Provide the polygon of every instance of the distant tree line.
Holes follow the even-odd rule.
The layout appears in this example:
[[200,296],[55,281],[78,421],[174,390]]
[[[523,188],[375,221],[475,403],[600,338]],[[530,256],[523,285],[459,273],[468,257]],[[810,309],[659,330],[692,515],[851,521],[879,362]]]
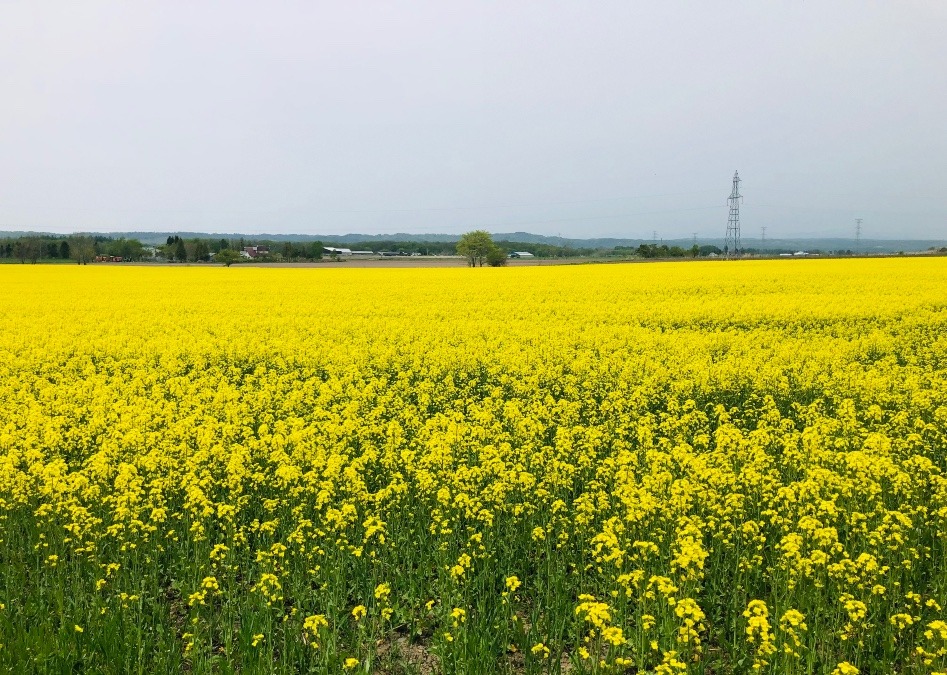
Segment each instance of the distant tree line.
[[507,253],[517,251],[528,252],[539,258],[566,258],[587,257],[595,255],[598,251],[592,248],[586,248],[558,245],[538,243],[526,243],[501,240],[496,242],[496,245]]
[[15,261],[23,263],[74,261],[80,265],[93,261],[98,255],[119,256],[132,260],[142,248],[141,243],[136,240],[116,239],[100,236],[77,235],[66,236],[44,235],[29,235],[0,238],[0,260]]
[[0,241],[0,258],[18,260],[22,263],[30,262],[35,263],[42,259],[57,259],[68,260],[71,256],[70,246],[66,239],[36,236],[24,236],[15,238],[5,238]]
[[[719,252],[718,247],[700,247],[696,244],[689,248],[684,248],[676,245],[672,246],[643,243],[636,247],[626,246],[618,246],[614,247],[613,251],[618,254],[633,256],[649,259],[660,258],[681,258],[690,257],[695,258],[701,255],[708,255],[712,252]],[[703,253],[702,249],[708,249]]]
[[[427,255],[459,255],[457,246],[460,242],[403,241],[397,240],[373,240],[368,241],[341,243],[326,242],[328,246],[342,247],[358,250],[372,251],[377,253],[386,252]],[[539,258],[559,258],[588,257],[597,253],[596,249],[564,246],[540,243],[532,243],[501,240],[492,243],[507,254],[516,251],[528,252]]]
[[[268,251],[254,258],[257,262],[305,262],[322,259],[326,245],[342,248],[409,255],[460,255],[457,242],[401,241],[396,239],[341,243],[314,241],[303,242],[281,241],[243,237],[238,239],[216,238],[183,238],[177,235],[169,235],[163,244],[146,246],[136,239],[77,235],[64,236],[40,235],[27,235],[19,237],[0,239],[0,259],[12,259],[27,262],[71,260],[84,264],[100,256],[120,257],[125,261],[158,260],[186,263],[217,261],[227,264],[244,259],[240,252],[251,246],[263,248]],[[491,243],[506,257],[512,252],[525,251],[540,259],[570,258],[613,255],[652,258],[684,257],[692,254],[691,249],[643,244],[637,247],[616,246],[611,250],[538,243],[502,240]],[[717,247],[702,246],[698,253],[702,256],[721,251]],[[501,259],[496,252],[494,263]]]
[[223,250],[227,250],[239,259],[240,253],[245,247],[256,246],[267,248],[270,252],[258,259],[265,261],[309,261],[321,259],[324,246],[320,241],[304,242],[276,242],[247,238],[233,239],[183,238],[177,235],[168,236],[164,243],[156,246],[147,246],[137,239],[81,235],[58,236],[52,235],[22,235],[24,236],[0,238],[0,260],[15,261],[26,263],[72,261],[82,264],[95,261],[96,257],[120,258],[124,261],[161,260],[172,262],[209,262]]
[[327,246],[348,248],[354,250],[372,251],[378,253],[385,252],[427,255],[456,255],[456,242],[401,241],[397,240],[373,240],[347,243],[326,242]]
[[301,242],[276,242],[269,240],[242,237],[238,239],[207,239],[197,238],[185,239],[175,235],[170,235],[164,244],[157,247],[156,256],[171,262],[196,262],[219,261],[228,264],[242,258],[241,252],[250,247],[262,248],[268,252],[259,255],[255,260],[265,262],[304,262],[322,259],[324,247],[321,241]]
[[[325,254],[325,246],[381,253],[385,252],[406,255],[464,255],[458,248],[462,242],[403,241],[395,239],[340,243],[316,241],[275,241],[262,238],[185,238],[170,234],[164,242],[156,246],[145,245],[137,239],[121,237],[113,238],[101,235],[58,235],[38,234],[0,238],[0,261],[26,263],[71,261],[80,264],[94,262],[97,257],[120,258],[124,261],[156,260],[186,263],[213,262],[228,264],[247,259],[240,253],[252,245],[266,250],[252,259],[258,262],[309,262],[321,259]],[[502,240],[493,242],[495,264],[513,252],[528,252],[541,259],[592,257],[622,257],[652,259],[665,259],[716,256],[724,255],[724,251],[716,245],[695,245],[688,248],[676,245],[645,243],[635,246],[616,246],[612,248],[589,248],[550,244]],[[778,255],[796,252],[791,250],[746,248],[741,253],[753,255]],[[833,255],[853,255],[851,250],[827,251]],[[809,254],[822,253],[816,249],[808,249]]]

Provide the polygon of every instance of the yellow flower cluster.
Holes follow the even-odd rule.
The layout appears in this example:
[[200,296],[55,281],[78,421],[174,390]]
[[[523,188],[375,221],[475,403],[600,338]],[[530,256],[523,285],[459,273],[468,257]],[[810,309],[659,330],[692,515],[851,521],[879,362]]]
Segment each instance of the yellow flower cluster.
[[777,651],[770,623],[768,619],[769,613],[766,603],[760,600],[752,600],[743,614],[746,621],[746,627],[747,641],[753,646],[754,652],[753,670],[760,670],[769,664],[768,658]]
[[138,663],[149,672],[595,672],[935,673],[947,671],[947,565],[947,259],[889,259],[407,270],[0,266],[0,566],[0,669],[19,673],[27,663],[53,671],[107,672],[114,663]]

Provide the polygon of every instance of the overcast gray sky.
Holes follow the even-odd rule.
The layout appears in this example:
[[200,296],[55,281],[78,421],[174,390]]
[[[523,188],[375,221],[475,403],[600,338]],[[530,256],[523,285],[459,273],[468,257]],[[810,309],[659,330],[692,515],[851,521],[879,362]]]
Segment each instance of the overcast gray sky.
[[550,235],[639,237],[724,236],[733,170],[743,177],[743,237],[796,236],[851,236],[858,216],[866,238],[947,238],[947,3],[940,0],[777,2],[285,2],[49,2],[0,2],[0,228],[54,231],[184,230],[286,233],[525,231]]

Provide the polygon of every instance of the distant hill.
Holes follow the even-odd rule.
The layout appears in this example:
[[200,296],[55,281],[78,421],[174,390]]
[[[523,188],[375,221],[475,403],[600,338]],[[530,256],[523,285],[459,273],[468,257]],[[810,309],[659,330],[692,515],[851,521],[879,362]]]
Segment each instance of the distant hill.
[[[351,233],[340,235],[216,233],[178,231],[174,232],[130,232],[107,233],[87,232],[81,234],[120,238],[137,239],[145,244],[162,244],[172,235],[188,238],[243,240],[248,243],[263,241],[276,242],[290,241],[297,242],[320,241],[329,244],[369,243],[374,241],[395,242],[456,242],[461,236],[456,234],[414,234],[410,233],[372,234]],[[526,232],[492,233],[494,240],[593,249],[611,249],[617,246],[635,247],[656,242],[651,239],[617,238],[568,238],[535,234]],[[788,238],[784,239],[767,239],[764,244],[758,239],[743,239],[745,249],[761,249],[772,252],[783,251],[815,250],[824,251],[852,250],[856,249],[854,240],[845,238]],[[947,246],[947,239],[929,240],[895,239],[888,240],[862,239],[859,251],[867,253],[881,253],[914,252]],[[61,238],[64,234],[17,231],[0,231],[0,238],[45,234]],[[679,239],[662,239],[656,243],[690,248],[695,241],[691,238]],[[701,245],[724,246],[724,238],[700,238],[696,241]]]

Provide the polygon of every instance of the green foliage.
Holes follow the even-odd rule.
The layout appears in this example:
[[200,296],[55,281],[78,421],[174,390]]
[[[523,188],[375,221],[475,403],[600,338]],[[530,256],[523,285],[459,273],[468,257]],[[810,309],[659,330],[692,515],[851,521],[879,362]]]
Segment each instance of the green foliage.
[[70,256],[69,247],[65,237],[50,235],[36,235],[0,238],[0,259],[15,259],[22,263],[30,262],[34,263],[49,260],[68,260]]
[[235,262],[239,261],[240,257],[240,253],[228,248],[223,248],[214,257],[215,262],[223,264],[228,267]]
[[203,240],[199,240],[195,243],[194,250],[194,261],[208,261],[210,258],[210,249],[208,243]]
[[468,263],[471,267],[482,266],[490,254],[496,247],[489,232],[482,230],[475,230],[462,235],[456,247],[457,253],[467,259]]
[[505,266],[507,263],[508,257],[506,252],[502,249],[495,245],[487,254],[486,261],[489,266],[496,267]]
[[136,239],[119,238],[119,239],[109,241],[104,247],[104,252],[108,255],[121,257],[125,260],[137,261],[143,257],[145,252],[144,248],[140,241]]
[[681,258],[691,254],[692,250],[686,250],[679,246],[672,246],[670,247],[665,244],[658,245],[652,244],[642,244],[637,248],[636,253],[639,257],[651,259],[652,258]]
[[69,247],[72,258],[76,260],[77,264],[84,265],[90,262],[94,259],[96,252],[96,243],[90,236],[75,235],[69,238]]
[[712,253],[719,256],[723,253],[722,249],[716,246],[712,245],[703,245],[699,247],[699,256],[704,257],[708,256]]
[[501,240],[495,243],[507,253],[515,251],[525,251],[531,253],[538,258],[566,258],[585,257],[592,256],[599,252],[595,249],[569,246],[538,243],[529,243],[504,240]]

